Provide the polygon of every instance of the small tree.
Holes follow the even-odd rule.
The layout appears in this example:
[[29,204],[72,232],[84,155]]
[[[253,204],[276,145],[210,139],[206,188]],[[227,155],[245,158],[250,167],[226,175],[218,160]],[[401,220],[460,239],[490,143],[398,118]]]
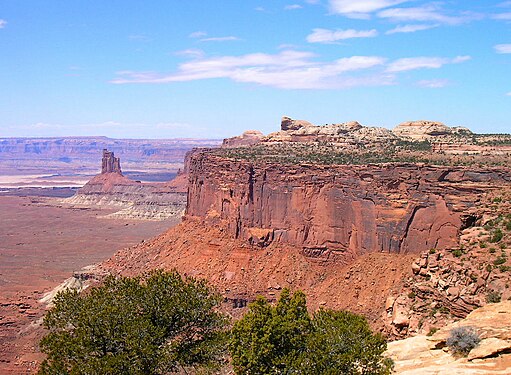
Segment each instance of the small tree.
[[213,293],[203,281],[188,277],[183,279],[177,272],[155,271],[143,277],[128,278],[108,276],[101,286],[93,288],[81,294],[75,291],[61,292],[56,296],[53,307],[44,318],[44,326],[50,331],[40,342],[41,350],[48,356],[40,368],[40,374],[167,374],[182,368],[200,365],[208,366],[217,363],[222,353],[227,318],[216,310],[221,300],[219,296]]
[[381,357],[387,346],[385,338],[380,334],[373,334],[369,325],[364,317],[345,311],[320,310],[313,315],[311,333],[307,338],[307,351],[301,355],[299,366],[301,374],[327,374],[366,375],[382,375],[390,373],[390,364]]
[[311,318],[306,309],[305,295],[301,292],[297,292],[292,295],[285,288],[276,306],[272,306],[261,296],[251,305],[248,313],[234,325],[229,346],[235,373],[255,375],[262,374],[317,374],[380,375],[389,374],[390,364],[383,360],[382,354],[386,349],[386,341],[380,334],[373,335],[365,318],[345,311],[320,310]]
[[250,305],[249,310],[242,319],[236,322],[231,332],[229,347],[235,372],[239,374],[247,374],[256,375],[284,373],[285,369],[292,366],[306,348],[304,339],[310,330],[310,319],[306,307],[305,295],[301,292],[296,292],[291,296],[289,290],[284,289],[276,306],[271,306],[264,297],[260,297]]

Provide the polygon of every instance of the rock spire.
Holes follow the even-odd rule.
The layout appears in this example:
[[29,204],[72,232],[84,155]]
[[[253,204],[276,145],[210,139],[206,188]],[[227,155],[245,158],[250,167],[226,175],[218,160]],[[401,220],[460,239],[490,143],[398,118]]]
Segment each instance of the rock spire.
[[120,158],[115,157],[114,152],[108,151],[107,149],[103,149],[102,166],[102,174],[109,173],[116,173],[122,175],[122,172],[120,164]]

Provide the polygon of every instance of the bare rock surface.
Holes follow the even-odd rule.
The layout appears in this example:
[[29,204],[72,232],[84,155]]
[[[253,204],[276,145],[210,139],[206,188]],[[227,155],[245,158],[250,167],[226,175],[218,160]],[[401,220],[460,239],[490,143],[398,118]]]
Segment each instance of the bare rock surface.
[[[508,374],[511,367],[511,301],[506,301],[501,303],[488,305],[473,311],[463,320],[446,326],[431,337],[422,335],[389,343],[386,355],[393,359],[395,364],[395,374],[404,375],[468,374],[472,375],[495,374],[501,375]],[[478,346],[471,350],[467,357],[454,356],[445,346],[445,341],[452,328],[466,326],[473,327],[483,339]]]

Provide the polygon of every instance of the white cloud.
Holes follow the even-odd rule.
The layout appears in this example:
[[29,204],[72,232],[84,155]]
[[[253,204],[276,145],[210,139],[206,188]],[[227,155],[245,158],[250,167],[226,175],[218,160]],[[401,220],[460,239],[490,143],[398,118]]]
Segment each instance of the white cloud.
[[200,42],[218,42],[233,41],[237,41],[241,40],[240,38],[233,36],[226,36],[224,37],[212,37],[204,38],[200,39]]
[[304,7],[298,4],[290,4],[292,5],[287,5],[283,8],[286,10],[294,10],[301,9]]
[[0,29],[4,28],[7,23],[8,22],[2,19],[0,19]]
[[310,43],[320,43],[327,44],[336,42],[336,41],[354,38],[363,38],[376,37],[378,34],[377,30],[374,29],[370,30],[356,30],[352,29],[344,30],[331,30],[318,28],[313,30],[313,32],[307,36],[307,41]]
[[417,85],[421,87],[428,88],[442,88],[448,86],[450,83],[450,81],[446,79],[432,79],[430,80],[421,80],[417,82]]
[[264,7],[260,6],[257,7],[253,9],[260,12],[265,12],[266,10]]
[[205,54],[203,50],[199,49],[195,49],[191,48],[193,49],[188,49],[180,51],[175,52],[175,55],[182,56],[184,56],[194,58],[200,58],[204,57]]
[[500,54],[510,54],[511,52],[511,44],[500,44],[494,46],[495,51]]
[[193,32],[188,36],[191,38],[197,39],[198,38],[202,38],[208,35],[206,32],[200,31],[195,31],[197,32]]
[[467,21],[473,19],[474,15],[454,16],[449,16],[440,8],[438,4],[430,4],[420,7],[398,8],[385,9],[379,12],[378,17],[387,19],[398,22],[436,22],[453,25],[459,24]]
[[447,64],[455,64],[464,62],[469,60],[472,58],[469,56],[460,56],[453,58],[429,57],[424,57],[404,58],[396,60],[388,65],[387,71],[392,72],[398,72],[414,70],[421,69],[437,69]]
[[507,96],[511,96],[511,92],[509,92],[505,95]]
[[410,1],[411,0],[329,0],[330,9],[332,13],[345,15],[345,16],[353,18],[368,18],[370,13],[386,8],[390,7]]
[[435,28],[439,26],[439,24],[407,24],[409,25],[398,26],[386,32],[387,35],[398,33],[411,33],[430,29]]
[[160,74],[152,72],[134,72],[128,71],[118,72],[118,77],[110,82],[115,84],[138,83],[164,83],[179,82],[217,78],[227,78],[236,82],[251,83],[283,89],[335,89],[359,86],[392,84],[394,79],[392,74],[379,71],[374,73],[373,68],[385,65],[386,58],[374,56],[355,56],[343,58],[329,62],[317,62],[313,60],[314,53],[287,50],[274,55],[259,53],[237,56],[225,56],[186,62],[180,65],[177,72],[169,74]]
[[505,20],[503,21],[511,20],[511,12],[506,12],[508,13],[502,13],[493,15],[492,18],[498,20]]

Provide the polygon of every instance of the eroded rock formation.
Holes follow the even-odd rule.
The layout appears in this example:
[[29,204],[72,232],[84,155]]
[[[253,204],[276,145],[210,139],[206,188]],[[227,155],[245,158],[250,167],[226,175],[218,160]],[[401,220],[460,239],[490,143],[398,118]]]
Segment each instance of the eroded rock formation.
[[107,150],[108,149],[103,149],[102,165],[102,169],[101,173],[103,174],[108,173],[116,173],[122,175],[122,172],[120,162],[120,158],[116,158],[114,154],[115,153]]
[[115,218],[153,220],[180,219],[184,211],[186,203],[186,189],[182,172],[177,176],[177,180],[166,183],[143,183],[131,180],[122,174],[120,163],[120,159],[115,157],[114,153],[103,149],[102,172],[93,178],[72,197],[65,200],[66,204],[77,206],[97,206],[111,208],[115,208],[115,212],[109,214],[105,217]]
[[347,262],[362,254],[371,252],[418,253],[433,248],[450,248],[457,244],[459,231],[464,225],[481,194],[511,183],[511,172],[507,169],[487,169],[399,164],[354,166],[334,166],[306,165],[288,166],[273,164],[261,165],[245,161],[233,161],[210,154],[206,151],[193,153],[190,163],[190,181],[188,197],[187,215],[200,217],[213,222],[218,218],[229,221],[228,228],[233,237],[242,239],[253,245],[264,247],[273,241],[294,245],[311,257],[338,258]]

